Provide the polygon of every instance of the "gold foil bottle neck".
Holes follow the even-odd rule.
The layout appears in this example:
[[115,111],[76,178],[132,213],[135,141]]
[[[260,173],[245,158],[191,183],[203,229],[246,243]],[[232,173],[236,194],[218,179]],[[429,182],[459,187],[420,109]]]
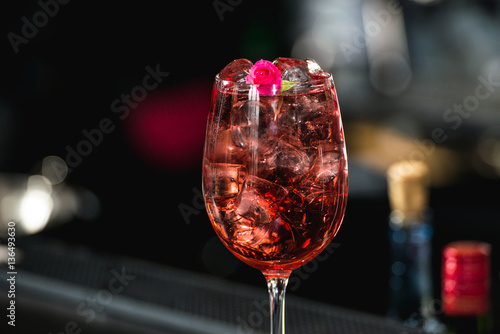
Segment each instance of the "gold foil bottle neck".
[[387,171],[388,191],[389,201],[393,214],[397,213],[398,219],[402,225],[415,223],[424,219],[425,210],[428,205],[429,191],[429,169],[427,165],[420,161],[400,161],[392,164]]

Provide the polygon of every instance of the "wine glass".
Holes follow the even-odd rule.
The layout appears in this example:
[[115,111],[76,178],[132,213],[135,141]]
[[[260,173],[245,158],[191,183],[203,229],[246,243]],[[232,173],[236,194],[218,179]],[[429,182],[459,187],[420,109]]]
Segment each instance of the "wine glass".
[[249,60],[237,60],[239,64],[230,64],[215,77],[207,126],[203,162],[203,191],[207,211],[214,230],[225,246],[239,259],[262,272],[267,282],[270,299],[271,334],[284,334],[284,303],[286,286],[291,272],[311,260],[326,248],[336,234],[342,222],[346,206],[348,182],[347,161],[342,123],[334,84],[331,74],[318,70],[319,66],[311,60],[293,60],[279,57],[274,63],[287,79],[272,88],[242,80],[249,72]]

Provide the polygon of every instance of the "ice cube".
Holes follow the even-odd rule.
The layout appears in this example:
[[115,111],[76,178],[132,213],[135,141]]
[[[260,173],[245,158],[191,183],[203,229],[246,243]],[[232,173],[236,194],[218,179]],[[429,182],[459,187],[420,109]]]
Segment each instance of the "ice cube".
[[299,129],[299,133],[298,134],[303,145],[307,147],[316,147],[321,144],[325,144],[330,142],[334,139],[336,124],[336,120],[334,115],[326,114],[319,112],[312,112],[300,120]]
[[324,71],[316,61],[310,58],[305,59],[306,63],[306,64],[309,74],[312,79],[319,79],[326,78],[330,76],[328,72]]
[[227,65],[218,73],[219,79],[228,81],[237,82],[244,82],[246,76],[247,76],[250,69],[253,65],[253,63],[247,59],[236,59],[231,62]]
[[279,110],[279,112],[276,118],[279,129],[284,133],[296,133],[298,125],[300,121],[309,111],[308,105],[311,103],[311,99],[305,95],[299,95],[297,96],[287,96],[283,97],[283,101]]
[[273,125],[272,121],[274,118],[274,110],[271,104],[262,101],[244,100],[235,104],[231,111],[231,119],[232,139],[235,146],[242,148],[249,148],[253,144],[254,146],[259,144],[258,140],[265,141],[277,135],[277,127]]
[[330,104],[332,100],[324,100],[316,95],[298,95],[294,96],[285,96],[277,117],[277,124],[280,132],[288,134],[290,136],[298,138],[302,145],[306,147],[316,146],[321,142],[325,140],[329,140],[333,130],[332,126],[335,122],[335,115],[331,112],[332,108]]
[[206,206],[208,215],[213,218],[216,223],[223,225],[232,223],[237,222],[242,219],[234,211],[234,198],[228,200],[223,203],[219,200],[207,196],[206,201]]
[[275,210],[271,207],[272,203],[267,202],[266,200],[258,195],[251,189],[246,188],[242,192],[235,203],[236,207],[236,213],[241,216],[249,220],[255,224],[269,224],[274,217]]
[[307,62],[304,60],[293,59],[293,58],[280,57],[272,62],[279,68],[282,73],[282,79],[287,81],[298,82],[305,82],[311,79],[307,65]]
[[230,163],[243,164],[246,160],[246,156],[247,152],[243,149],[235,145],[233,141],[233,132],[230,128],[226,130],[223,130],[218,133],[213,142],[209,143],[209,146],[207,152],[207,156],[211,162],[226,163]]
[[[310,162],[309,157],[303,149],[295,146],[284,140],[284,137],[275,142],[270,150],[261,156],[259,156],[258,167],[258,175],[262,177],[285,186],[291,185],[308,172]],[[292,142],[294,137],[289,137]]]
[[248,175],[244,183],[242,189],[237,198],[235,203],[236,213],[242,217],[256,224],[270,224],[277,216],[278,204],[286,195],[288,191],[279,185],[252,175]]
[[279,217],[272,221],[270,225],[266,227],[265,233],[262,237],[260,246],[260,250],[265,254],[269,256],[279,255],[281,257],[286,256],[286,253],[294,247],[295,243],[294,236],[290,227],[289,223]]
[[314,80],[327,78],[331,75],[322,69],[320,65],[313,59],[307,58],[303,60],[281,57],[276,59],[273,63],[279,68],[282,73],[282,79],[294,82],[305,82],[314,79]]
[[319,190],[321,191],[311,192],[305,199],[307,204],[306,217],[306,221],[310,222],[319,223],[328,223],[332,221],[336,214],[337,210],[337,205],[338,197],[337,192],[333,191],[329,191]]
[[313,161],[308,177],[315,187],[320,188],[328,188],[332,189],[335,185],[335,180],[339,172],[340,165],[341,161],[341,153],[338,151],[322,152],[321,146],[318,150],[318,154]]
[[240,247],[243,247],[260,253],[268,257],[272,257],[276,255],[281,257],[294,247],[294,236],[289,224],[278,216],[277,218],[265,225],[255,225],[243,217],[238,223],[231,224],[229,230],[231,234],[231,240]]
[[244,175],[244,166],[238,164],[216,163],[211,163],[209,166],[209,175],[208,194],[218,202],[222,201],[227,202],[230,198],[235,198],[238,194],[242,184]]
[[276,156],[275,152],[276,144],[270,145],[268,150],[261,150],[257,153],[256,158],[257,163],[255,167],[252,157],[249,160],[249,168],[252,169],[252,173],[259,177],[264,179],[268,179],[274,181],[272,177],[275,173],[276,166],[275,164]]
[[295,67],[288,69],[285,70],[282,76],[282,79],[287,81],[296,82],[306,82],[310,80],[311,80],[311,78],[308,71],[306,67],[302,66],[298,66],[300,67]]
[[301,176],[306,174],[309,170],[309,166],[310,162],[309,157],[305,151],[290,144],[280,139],[277,146],[275,163],[276,169],[276,173],[282,184],[289,185],[297,181]]
[[279,70],[283,73],[287,70],[293,68],[302,66],[303,67],[307,68],[307,64],[305,60],[291,58],[283,57],[278,57],[280,58],[276,58],[273,62],[273,64],[277,66]]
[[306,223],[305,219],[306,209],[306,204],[304,196],[301,192],[296,189],[291,190],[279,204],[279,212],[281,217],[282,217],[298,230],[300,230]]

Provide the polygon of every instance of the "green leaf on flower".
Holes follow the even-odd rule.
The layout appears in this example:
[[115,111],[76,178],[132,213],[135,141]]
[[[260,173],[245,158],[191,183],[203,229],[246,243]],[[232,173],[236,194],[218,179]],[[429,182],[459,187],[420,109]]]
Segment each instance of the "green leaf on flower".
[[297,84],[297,82],[288,81],[286,80],[282,80],[281,89],[281,91],[285,91],[291,88]]

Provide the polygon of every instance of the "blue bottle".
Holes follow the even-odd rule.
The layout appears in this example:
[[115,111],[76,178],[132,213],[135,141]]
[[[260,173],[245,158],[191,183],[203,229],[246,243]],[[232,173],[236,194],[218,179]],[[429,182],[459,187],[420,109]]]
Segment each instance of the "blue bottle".
[[433,296],[431,252],[431,246],[433,233],[432,220],[432,212],[428,206],[429,192],[429,167],[421,161],[404,161],[395,163],[387,169],[388,193],[391,210],[388,226],[388,238],[390,246],[391,261],[390,263],[388,316],[402,321],[409,327],[417,329],[424,333],[441,333],[443,325],[436,321],[439,309]]

